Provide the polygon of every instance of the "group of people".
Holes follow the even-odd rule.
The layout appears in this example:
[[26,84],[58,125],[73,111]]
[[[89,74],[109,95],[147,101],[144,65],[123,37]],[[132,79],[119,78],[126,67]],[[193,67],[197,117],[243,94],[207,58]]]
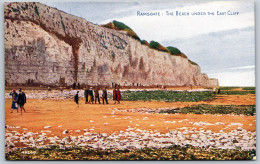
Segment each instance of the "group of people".
[[18,111],[20,107],[21,113],[22,115],[22,111],[26,112],[25,108],[24,107],[24,106],[26,102],[26,96],[22,89],[20,87],[19,92],[18,94],[14,88],[10,93],[10,94],[12,97],[11,113],[13,113],[13,110],[17,110],[18,113],[20,111]]
[[[108,104],[108,98],[107,87],[105,87],[102,89],[102,93],[99,86],[96,87],[95,86],[93,90],[93,87],[88,87],[84,90],[85,104],[94,104],[94,101],[96,105],[97,101],[99,102],[97,103],[101,104],[100,100],[100,96],[102,98],[103,106],[105,103]],[[121,97],[121,93],[119,89],[119,86],[118,86],[114,88],[113,92],[113,96],[114,104],[117,102],[118,103],[120,103]],[[74,95],[74,100],[77,105],[79,105],[79,92],[78,90],[75,96]]]
[[101,104],[100,101],[100,95],[102,95],[101,97],[104,105],[106,101],[106,104],[108,104],[107,97],[107,92],[106,88],[107,89],[105,86],[102,90],[102,94],[100,91],[100,88],[98,86],[94,88],[94,91],[92,87],[87,87],[84,92],[85,99],[85,103],[87,104],[90,103],[88,104],[93,104],[95,99],[95,105],[97,102],[97,100],[99,104]]

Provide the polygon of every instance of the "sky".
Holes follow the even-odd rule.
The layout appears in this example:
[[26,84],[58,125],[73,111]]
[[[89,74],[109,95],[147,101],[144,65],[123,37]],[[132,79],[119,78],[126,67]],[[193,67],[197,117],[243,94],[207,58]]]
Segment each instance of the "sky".
[[[253,1],[248,0],[232,1],[185,1],[153,3],[141,2],[129,2],[125,3],[113,2],[109,3],[93,2],[46,2],[45,4],[66,12],[83,18],[95,24],[104,24],[116,20],[124,23],[133,29],[141,39],[147,40],[149,42],[152,40],[159,42],[164,46],[170,46],[177,47],[182,52],[188,56],[188,58],[200,65],[202,73],[208,74],[210,78],[218,78],[220,86],[255,86],[255,42],[254,5]],[[159,12],[161,16],[138,16],[137,12],[141,13],[152,12]],[[206,13],[206,15],[191,15],[195,12]],[[175,12],[181,12],[187,15],[177,16]],[[166,11],[173,13],[173,16],[167,16]],[[213,15],[208,15],[208,12],[215,14]]]

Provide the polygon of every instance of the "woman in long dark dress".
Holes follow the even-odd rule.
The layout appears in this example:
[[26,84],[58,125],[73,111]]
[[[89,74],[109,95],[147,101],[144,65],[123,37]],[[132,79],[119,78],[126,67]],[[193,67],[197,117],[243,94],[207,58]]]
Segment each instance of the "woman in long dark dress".
[[113,91],[113,95],[114,105],[116,103],[117,99],[116,90],[116,86]]
[[11,97],[12,95],[12,100],[11,113],[13,113],[13,110],[16,109],[18,113],[18,106],[17,102],[18,98],[18,95],[15,89],[14,88],[12,92],[10,92]]
[[121,97],[121,93],[119,89],[119,86],[116,91],[116,100],[119,104],[120,103]]

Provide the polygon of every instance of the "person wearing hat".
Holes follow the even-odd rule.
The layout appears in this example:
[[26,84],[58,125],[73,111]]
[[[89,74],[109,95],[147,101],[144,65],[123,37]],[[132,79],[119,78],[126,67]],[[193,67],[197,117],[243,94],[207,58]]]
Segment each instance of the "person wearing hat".
[[14,88],[12,92],[10,92],[10,94],[12,97],[11,113],[13,113],[13,110],[16,109],[18,113],[18,104],[17,103],[18,95],[15,89]]
[[26,102],[26,96],[24,92],[23,92],[21,88],[20,87],[19,92],[18,98],[17,102],[21,110],[21,114],[22,116],[22,111],[23,109],[25,113],[26,111],[24,107],[24,105]]

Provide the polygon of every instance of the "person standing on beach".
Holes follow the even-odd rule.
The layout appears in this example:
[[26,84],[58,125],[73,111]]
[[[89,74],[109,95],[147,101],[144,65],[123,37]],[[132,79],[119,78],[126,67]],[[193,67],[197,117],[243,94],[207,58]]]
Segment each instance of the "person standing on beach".
[[121,97],[121,93],[119,89],[119,86],[116,91],[116,100],[118,103],[119,105],[120,103]]
[[89,88],[90,87],[87,87],[84,92],[85,100],[85,104],[89,103],[88,102]]
[[105,86],[102,93],[103,106],[104,104],[104,99],[106,102],[106,104],[108,104],[107,97],[107,91]]
[[93,100],[94,100],[93,96],[93,92],[92,87],[90,87],[88,97],[88,102],[93,104]]
[[76,89],[76,83],[74,82],[72,86],[73,90]]
[[101,103],[100,104],[99,91],[99,87],[97,86],[94,91],[95,93],[95,103],[96,105],[96,101],[97,99],[100,105]]
[[220,88],[217,89],[217,94],[220,94]]
[[116,90],[116,86],[113,91],[113,96],[114,103],[115,105],[117,99]]
[[18,104],[17,103],[18,95],[15,89],[14,88],[12,92],[10,92],[10,94],[12,97],[11,113],[13,113],[13,110],[16,109],[18,113]]
[[74,100],[75,102],[78,106],[79,108],[79,94],[78,96],[79,91],[78,90],[75,96],[74,95]]
[[25,109],[24,106],[26,102],[26,96],[24,92],[23,92],[21,88],[20,87],[19,92],[18,98],[17,102],[19,106],[21,111],[21,116],[22,114],[23,109],[24,111],[25,113],[26,111]]

